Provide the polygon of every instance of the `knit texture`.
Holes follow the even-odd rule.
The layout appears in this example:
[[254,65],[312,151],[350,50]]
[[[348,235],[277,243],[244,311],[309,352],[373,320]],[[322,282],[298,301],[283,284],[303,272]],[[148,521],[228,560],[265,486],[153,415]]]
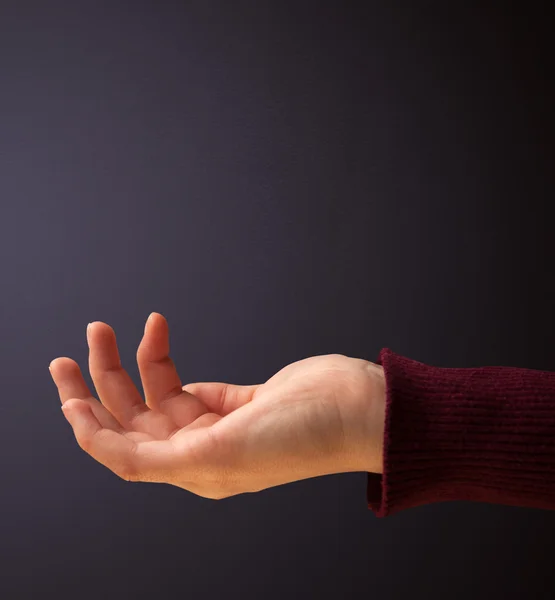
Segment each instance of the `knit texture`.
[[452,500],[467,500],[537,508],[555,509],[555,373],[530,369],[498,366],[471,368],[455,368],[435,367],[399,355],[383,347],[376,362],[383,366],[386,383],[386,412],[383,475],[368,473],[367,505],[378,517],[384,517],[408,508],[430,503]]

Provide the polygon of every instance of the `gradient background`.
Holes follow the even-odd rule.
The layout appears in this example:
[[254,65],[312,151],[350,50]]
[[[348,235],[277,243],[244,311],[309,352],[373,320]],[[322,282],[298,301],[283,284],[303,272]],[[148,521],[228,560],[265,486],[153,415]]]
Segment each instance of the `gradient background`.
[[526,15],[487,2],[84,1],[0,2],[0,136],[1,402],[0,598],[14,598],[253,598],[415,598],[470,599],[554,598],[555,512],[460,502],[424,506],[379,520],[366,507],[366,473],[339,474],[300,482],[214,502],[166,485],[126,483],[79,450],[46,367],[55,356],[70,356],[80,362],[89,383],[85,324],[100,319],[115,327],[123,363],[140,386],[134,354],[150,311],[162,312],[170,323],[172,354],[184,383],[207,380],[260,384],[288,363],[316,354],[341,353],[374,361],[381,347],[436,366],[510,365],[555,371],[553,336],[553,222],[546,211],[554,192],[553,69],[547,58],[552,27],[546,12],[526,2]]

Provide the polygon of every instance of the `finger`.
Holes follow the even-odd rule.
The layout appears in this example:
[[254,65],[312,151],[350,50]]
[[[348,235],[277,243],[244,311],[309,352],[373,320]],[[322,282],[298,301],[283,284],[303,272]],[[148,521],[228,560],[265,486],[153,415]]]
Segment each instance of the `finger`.
[[147,406],[155,410],[161,410],[163,404],[167,401],[182,394],[182,384],[172,360],[169,355],[169,328],[166,320],[160,313],[151,313],[146,323],[144,334],[137,351],[137,361]]
[[114,417],[97,399],[93,397],[84,379],[79,366],[74,360],[66,357],[60,357],[51,362],[49,368],[54,382],[57,387],[62,405],[71,398],[78,398],[88,403],[91,407],[95,416],[104,428],[108,428],[118,431],[122,429],[121,425]]
[[166,480],[166,473],[172,469],[174,448],[172,442],[168,441],[136,442],[115,431],[103,428],[88,404],[79,399],[70,399],[62,407],[64,413],[74,432],[77,442],[82,449],[99,462],[127,481],[143,481],[162,482]]
[[131,428],[133,419],[137,414],[148,410],[132,380],[123,368],[121,363],[114,330],[107,324],[100,322],[90,323],[87,329],[87,339],[89,347],[89,368],[92,379],[101,401],[126,429]]
[[176,425],[165,415],[158,413],[152,413],[146,405],[127,372],[122,368],[114,330],[107,324],[100,322],[96,322],[89,325],[87,332],[89,347],[89,365],[91,376],[101,400],[122,425],[126,429],[132,429],[149,434],[156,438],[167,438],[177,429]]
[[230,413],[251,401],[254,397],[255,393],[261,384],[251,385],[237,385],[228,383],[216,382],[196,382],[185,385],[182,389],[187,392],[194,395],[206,405],[209,411],[224,416]]
[[137,360],[147,404],[154,411],[160,412],[166,415],[180,428],[188,426],[207,411],[205,404],[195,397],[183,391],[181,382],[173,362],[169,356],[169,329],[166,319],[158,313],[152,313],[147,321],[145,328],[145,333],[137,351]]

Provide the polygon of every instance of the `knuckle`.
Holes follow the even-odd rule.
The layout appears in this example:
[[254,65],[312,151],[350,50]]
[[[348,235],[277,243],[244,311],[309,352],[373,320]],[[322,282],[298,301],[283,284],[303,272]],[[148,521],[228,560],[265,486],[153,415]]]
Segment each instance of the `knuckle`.
[[227,492],[222,490],[214,489],[207,492],[203,492],[201,495],[206,498],[208,499],[215,500],[221,500],[232,496],[233,494],[229,492]]
[[120,478],[127,482],[136,482],[140,480],[136,473],[133,472],[128,470],[122,470],[120,469],[117,473]]
[[230,497],[230,495],[224,494],[215,494],[211,496],[210,499],[215,500],[222,500],[226,498]]
[[228,385],[224,385],[221,390],[217,405],[219,412],[222,412],[224,408],[230,401],[231,387]]
[[178,386],[175,386],[159,398],[159,402],[160,406],[162,406],[168,401],[182,394],[183,390],[182,386],[180,385],[176,385]]
[[88,454],[92,454],[92,448],[93,444],[92,442],[92,438],[88,437],[77,437],[77,442],[80,448]]
[[120,478],[128,482],[135,482],[140,481],[140,474],[131,462],[128,461],[117,466],[114,471]]

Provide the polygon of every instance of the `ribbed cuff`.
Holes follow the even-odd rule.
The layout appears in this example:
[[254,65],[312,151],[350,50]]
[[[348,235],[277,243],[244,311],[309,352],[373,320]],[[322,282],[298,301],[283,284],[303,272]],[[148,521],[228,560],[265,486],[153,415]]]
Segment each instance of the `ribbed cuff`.
[[555,372],[509,367],[449,368],[431,366],[399,355],[383,347],[376,362],[383,366],[386,383],[386,404],[383,475],[368,473],[367,493],[368,506],[378,517],[384,517],[408,508],[430,503],[451,500],[470,500],[542,508],[555,508]]

